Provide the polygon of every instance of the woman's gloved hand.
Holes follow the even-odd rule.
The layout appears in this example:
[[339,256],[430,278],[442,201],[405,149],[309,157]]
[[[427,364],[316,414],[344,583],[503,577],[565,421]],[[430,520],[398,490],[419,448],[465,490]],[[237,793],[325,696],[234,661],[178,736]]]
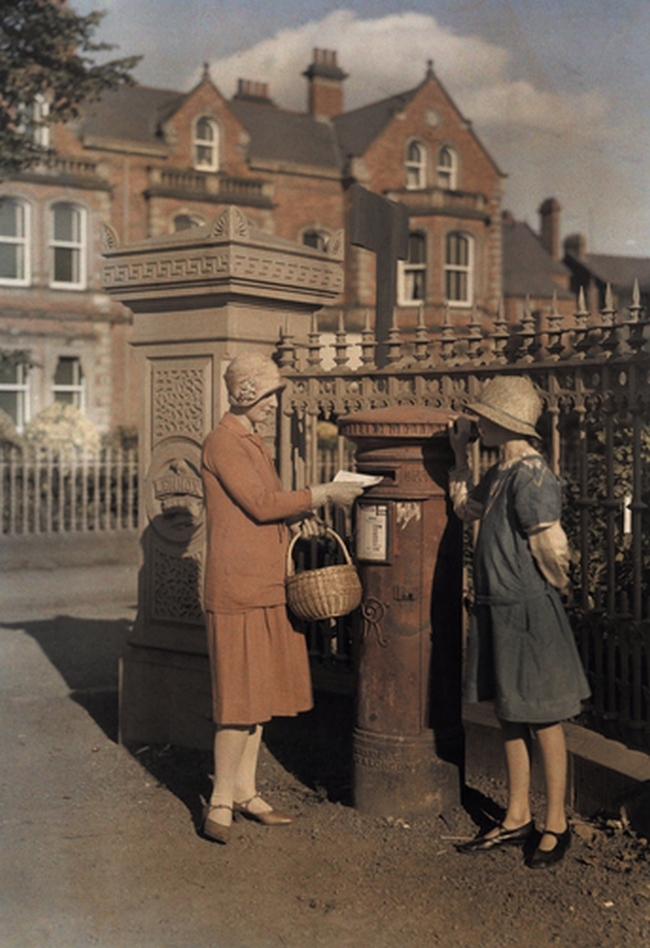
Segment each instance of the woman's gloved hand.
[[322,506],[329,501],[335,504],[343,506],[349,506],[353,503],[355,499],[363,493],[364,488],[361,484],[351,481],[332,481],[326,484],[315,485],[310,487],[312,498],[311,508],[317,508]]
[[301,538],[307,539],[322,536],[327,532],[327,525],[321,518],[314,514],[311,514],[301,519],[293,522],[289,524],[292,535],[299,534]]

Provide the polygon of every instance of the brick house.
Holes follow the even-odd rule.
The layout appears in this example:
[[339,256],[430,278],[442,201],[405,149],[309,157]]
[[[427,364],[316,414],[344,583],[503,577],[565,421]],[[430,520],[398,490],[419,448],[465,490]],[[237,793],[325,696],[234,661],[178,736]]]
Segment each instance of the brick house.
[[[20,425],[52,400],[77,403],[102,430],[134,421],[138,387],[128,343],[130,327],[128,311],[108,299],[99,286],[102,225],[107,225],[122,245],[211,221],[224,205],[235,204],[263,231],[319,248],[347,224],[349,186],[354,182],[407,206],[409,217],[408,259],[398,264],[398,303],[401,325],[415,325],[421,310],[428,326],[440,326],[447,301],[454,322],[468,321],[474,308],[488,330],[503,290],[501,202],[504,177],[429,65],[422,81],[415,89],[349,112],[344,112],[344,74],[333,51],[317,50],[306,72],[307,111],[300,113],[278,108],[264,83],[240,80],[233,99],[224,99],[205,68],[201,81],[188,93],[142,87],[124,88],[87,107],[80,121],[49,130],[55,157],[24,173],[0,178],[0,404]],[[345,291],[333,312],[323,314],[323,327],[332,327],[342,309],[348,329],[359,330],[375,300],[375,259],[369,251],[347,245]]]
[[527,311],[534,319],[537,326],[543,330],[545,317],[554,305],[563,317],[563,325],[568,328],[575,312],[575,295],[571,289],[571,271],[561,259],[560,240],[560,218],[561,206],[555,198],[548,198],[538,208],[540,223],[539,233],[535,233],[528,223],[515,220],[509,212],[504,212],[502,219],[503,249],[503,292],[505,316],[508,323],[515,326],[520,325]]
[[625,316],[627,307],[631,306],[635,279],[639,282],[640,304],[646,308],[650,305],[650,258],[602,254],[587,252],[586,238],[578,233],[567,236],[563,242],[564,254],[563,261],[570,273],[570,286],[575,298],[582,287],[584,292],[587,309],[593,313],[604,308],[606,301],[606,291],[608,284],[612,292],[612,304],[617,311]]

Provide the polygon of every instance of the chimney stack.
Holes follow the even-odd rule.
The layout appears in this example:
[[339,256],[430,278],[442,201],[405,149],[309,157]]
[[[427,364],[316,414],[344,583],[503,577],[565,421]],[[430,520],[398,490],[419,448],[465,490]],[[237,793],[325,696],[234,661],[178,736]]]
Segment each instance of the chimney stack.
[[330,119],[343,113],[343,83],[347,76],[337,63],[337,51],[314,48],[313,53],[313,62],[303,74],[308,80],[308,112],[310,116],[319,119]]
[[584,235],[580,233],[575,233],[566,237],[564,241],[564,252],[566,256],[570,256],[578,260],[583,260],[586,256],[586,239]]
[[554,260],[558,261],[560,258],[560,237],[559,233],[560,225],[560,216],[561,206],[555,198],[548,198],[540,206],[538,210],[540,217],[540,235],[542,244],[546,250]]
[[254,102],[260,104],[273,104],[268,93],[268,83],[264,83],[240,78],[237,84],[237,91],[232,100]]

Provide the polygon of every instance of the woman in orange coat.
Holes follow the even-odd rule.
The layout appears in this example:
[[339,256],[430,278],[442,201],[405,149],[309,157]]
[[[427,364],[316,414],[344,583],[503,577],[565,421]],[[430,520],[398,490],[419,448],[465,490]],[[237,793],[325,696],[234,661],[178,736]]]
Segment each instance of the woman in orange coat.
[[215,775],[213,792],[205,814],[203,831],[209,838],[224,844],[229,840],[233,809],[269,826],[292,822],[290,817],[263,800],[256,791],[256,770],[263,723],[275,715],[292,716],[313,706],[307,651],[304,636],[292,628],[287,615],[284,583],[288,540],[287,519],[301,522],[305,536],[313,531],[313,510],[328,501],[349,505],[362,490],[357,484],[332,483],[294,491],[284,491],[271,458],[256,428],[278,407],[277,392],[284,385],[276,364],[258,353],[246,353],[231,362],[225,374],[231,408],[206,439],[203,451],[202,470],[207,518],[207,547],[205,603],[213,698]]

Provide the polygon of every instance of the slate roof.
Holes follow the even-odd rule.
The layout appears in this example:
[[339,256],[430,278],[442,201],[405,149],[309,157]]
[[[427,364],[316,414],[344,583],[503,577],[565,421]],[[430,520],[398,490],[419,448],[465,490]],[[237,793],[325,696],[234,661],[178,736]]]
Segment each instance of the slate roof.
[[143,144],[158,145],[162,144],[158,131],[162,121],[178,109],[187,96],[183,93],[139,86],[126,86],[104,94],[101,100],[89,104],[85,107],[81,127],[82,137],[127,141]]
[[577,265],[585,267],[593,276],[604,284],[610,283],[617,290],[633,288],[635,277],[639,282],[640,290],[650,290],[650,258],[595,254],[589,253],[582,258],[569,258],[575,261]]
[[230,101],[227,105],[251,136],[250,157],[291,162],[340,169],[340,161],[334,131],[329,123],[317,120],[305,114],[282,110],[271,104],[264,105],[239,99]]
[[570,271],[564,264],[554,260],[544,247],[540,240],[527,223],[504,221],[502,225],[503,243],[503,276],[504,296],[509,297],[525,297],[527,293],[533,298],[551,299],[555,290],[559,299],[573,298],[572,294],[553,279],[552,274],[565,278],[568,286]]
[[419,90],[420,85],[413,89],[403,93],[392,96],[380,101],[342,114],[333,119],[334,126],[343,158],[350,156],[361,156],[389,123],[396,114],[402,111],[413,98]]

